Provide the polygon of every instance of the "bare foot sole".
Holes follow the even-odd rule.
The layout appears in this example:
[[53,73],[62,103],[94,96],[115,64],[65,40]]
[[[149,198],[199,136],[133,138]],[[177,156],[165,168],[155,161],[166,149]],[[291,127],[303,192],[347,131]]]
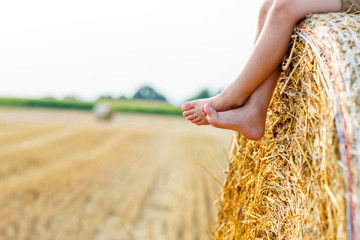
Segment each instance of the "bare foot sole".
[[222,112],[218,112],[211,107],[207,103],[203,107],[205,114],[205,118],[207,119],[208,123],[215,127],[220,128],[233,130],[238,132],[248,139],[255,140],[259,140],[263,137],[265,128],[266,112],[264,113],[260,111],[255,107],[251,107],[247,105],[243,107]]

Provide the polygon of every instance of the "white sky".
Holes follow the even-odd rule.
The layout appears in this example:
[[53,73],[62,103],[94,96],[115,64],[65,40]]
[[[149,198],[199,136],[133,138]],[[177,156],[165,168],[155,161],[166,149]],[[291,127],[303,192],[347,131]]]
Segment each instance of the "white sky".
[[124,94],[130,98],[140,86],[148,84],[163,94],[172,102],[178,104],[197,93],[201,88],[208,87],[215,91],[222,89],[236,77],[249,54],[254,36],[260,0],[243,1],[239,0],[184,0],[180,1],[168,0],[105,0],[101,1],[83,0],[65,0],[61,1],[37,0],[12,0],[0,2],[0,96],[33,97],[55,96],[60,98],[69,95],[76,95],[87,100],[92,100],[103,94],[111,94],[117,97]]

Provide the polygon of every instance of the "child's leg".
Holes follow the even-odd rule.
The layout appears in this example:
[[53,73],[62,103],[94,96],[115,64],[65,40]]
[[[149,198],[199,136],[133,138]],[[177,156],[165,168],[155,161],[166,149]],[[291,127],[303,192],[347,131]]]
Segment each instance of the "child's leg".
[[242,106],[250,95],[266,78],[272,74],[280,63],[287,50],[291,35],[293,32],[293,28],[297,21],[310,13],[334,12],[342,10],[342,0],[274,0],[263,28],[250,57],[238,77],[221,93],[213,98],[198,100],[186,103],[183,106],[185,117],[195,123],[202,123],[205,121],[200,107],[206,103],[217,111],[223,111],[236,108]]
[[264,134],[267,111],[270,102],[280,74],[282,69],[279,66],[254,92],[244,106],[242,107],[221,112],[216,111],[207,104],[203,108],[206,120],[214,127],[233,130],[238,132],[249,139],[258,140],[262,138]]
[[[258,17],[257,28],[254,41],[254,46],[261,32],[267,17],[267,15],[274,1],[275,0],[265,0],[260,8],[260,9]],[[208,125],[209,123],[203,115],[197,115],[196,113],[196,109],[193,108],[189,110],[184,112],[184,117],[188,120],[198,125]],[[275,74],[275,76],[272,76],[273,74],[269,76],[270,79],[265,81],[277,81],[278,77],[276,73]],[[204,105],[206,102],[207,104],[210,99],[202,99],[204,100],[200,100],[192,101],[198,103],[204,101]],[[276,79],[277,80],[272,80],[272,79]],[[185,105],[189,103],[184,104]]]
[[[206,119],[211,125],[215,127],[234,130],[239,132],[244,136],[255,141],[261,139],[264,134],[264,130],[267,110],[274,90],[281,72],[281,66],[278,66],[274,72],[253,92],[244,107],[239,108],[222,112],[217,112],[207,105],[205,105],[203,109]],[[263,3],[260,10],[258,21],[258,25],[256,33],[255,44],[262,30],[269,10],[274,0],[268,0]]]
[[[260,9],[258,17],[257,28],[254,41],[254,45],[255,45],[262,30],[268,14],[269,10],[273,4],[274,0],[265,0],[260,8]],[[205,125],[209,124],[209,123],[206,118],[202,117],[204,115],[196,116],[195,111],[195,109],[190,109],[192,110],[186,111],[184,112],[184,116],[190,121],[198,125]],[[277,80],[279,76],[277,73],[279,71],[275,71],[275,72],[268,77],[268,78],[262,85],[267,81],[273,82],[277,82]],[[214,124],[218,127],[219,124]],[[206,101],[209,99],[203,99]]]

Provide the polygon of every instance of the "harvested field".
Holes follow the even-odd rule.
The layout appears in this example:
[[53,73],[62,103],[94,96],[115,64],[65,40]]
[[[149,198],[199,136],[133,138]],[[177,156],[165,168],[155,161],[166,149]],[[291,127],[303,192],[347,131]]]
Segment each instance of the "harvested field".
[[73,111],[0,108],[0,239],[18,240],[45,239],[107,240],[118,239],[124,240],[141,239],[187,240],[210,239],[208,226],[215,217],[215,202],[220,185],[199,165],[203,165],[222,182],[224,177],[223,170],[227,162],[224,152],[231,140],[231,133],[207,127],[195,127],[178,117],[142,115],[117,114],[112,122],[99,122],[88,112]]

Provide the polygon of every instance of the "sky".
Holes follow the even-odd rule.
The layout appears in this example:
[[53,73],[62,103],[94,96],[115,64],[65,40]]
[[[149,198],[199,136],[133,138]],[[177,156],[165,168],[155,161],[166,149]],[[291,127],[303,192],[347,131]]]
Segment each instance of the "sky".
[[257,14],[261,1],[257,0],[248,1],[232,0],[223,1],[217,0],[105,0],[101,1],[83,0],[66,0],[60,1],[38,0],[14,0],[0,2],[0,69],[0,97],[23,97],[38,98],[50,96],[61,98],[68,96],[77,96],[82,99],[90,101],[105,93],[118,97],[122,95],[131,97],[140,86],[149,85],[162,94],[173,104],[180,104],[204,88],[216,92],[224,88],[237,76],[249,55],[254,37],[256,26]]

